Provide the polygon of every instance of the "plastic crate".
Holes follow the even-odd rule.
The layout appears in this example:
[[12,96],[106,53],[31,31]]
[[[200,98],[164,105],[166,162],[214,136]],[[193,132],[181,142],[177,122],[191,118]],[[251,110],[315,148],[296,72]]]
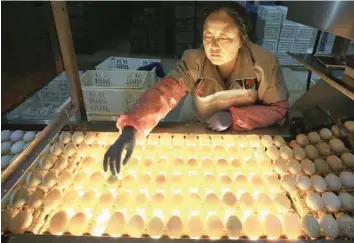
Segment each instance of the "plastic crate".
[[263,33],[259,33],[259,37],[261,37],[263,39],[278,39],[280,32],[280,25],[266,25],[263,29]]
[[277,52],[283,52],[292,51],[292,47],[293,47],[294,40],[280,39],[277,47]]
[[277,50],[278,40],[262,40],[261,42],[261,46],[271,52],[276,52]]
[[258,9],[258,18],[265,20],[266,24],[281,24],[283,20],[285,12],[281,9],[275,6],[260,6]]
[[282,25],[281,32],[280,30],[280,35],[279,37],[280,41],[285,39],[290,40],[294,40],[296,35],[297,27],[296,25]]
[[296,34],[295,38],[298,40],[311,40],[314,32],[315,30],[314,28],[306,26],[299,24],[297,26]]
[[[144,66],[148,65],[155,62],[161,62],[161,60],[157,59],[146,59],[136,58],[116,57],[110,57],[95,67],[96,70],[136,70],[141,67]],[[145,71],[140,71],[143,72]]]
[[144,92],[143,90],[125,89],[97,89],[97,87],[84,87],[83,85],[82,89],[84,100],[84,102],[87,114],[93,114],[112,115],[114,116],[128,111],[136,102]]
[[81,79],[81,86],[96,86],[96,88],[105,88],[110,87],[110,88],[133,89],[142,89],[144,90],[148,88],[154,83],[155,83],[156,79],[155,68],[151,71],[126,71],[122,70],[122,71],[116,70],[118,71],[100,70],[91,70],[87,71]]
[[291,51],[295,53],[311,53],[313,45],[313,43],[311,41],[307,40],[295,40],[293,44],[292,50]]

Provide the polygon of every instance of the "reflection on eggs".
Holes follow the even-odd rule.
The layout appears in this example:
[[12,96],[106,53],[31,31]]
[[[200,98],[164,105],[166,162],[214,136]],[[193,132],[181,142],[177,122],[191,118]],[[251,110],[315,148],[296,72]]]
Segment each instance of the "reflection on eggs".
[[164,226],[162,220],[158,217],[152,217],[149,221],[147,226],[149,234],[152,236],[157,237],[155,236],[160,236],[162,232]]
[[169,236],[173,238],[177,238],[181,236],[182,234],[183,227],[183,223],[180,217],[178,216],[172,216],[167,222],[166,226],[167,230]]
[[52,234],[55,234],[60,233],[65,231],[68,226],[69,222],[69,215],[64,211],[59,211],[52,217],[50,222],[49,229]]
[[295,213],[293,213],[289,212],[284,214],[281,221],[284,234],[290,239],[297,239],[301,232],[301,224],[299,216]]
[[269,214],[264,219],[264,229],[268,237],[277,238],[282,234],[282,225],[280,221],[276,216]]
[[137,237],[141,236],[144,230],[145,223],[143,218],[139,215],[134,215],[129,221],[127,226],[128,232],[129,235],[133,237]]
[[125,220],[124,214],[120,212],[114,212],[111,216],[107,223],[106,232],[111,236],[119,236],[124,232]]
[[219,218],[218,216],[214,215],[213,215],[209,217],[206,223],[207,224],[207,228],[208,234],[211,238],[213,238],[217,239],[221,237],[223,233],[223,229],[224,227],[223,223]]
[[194,238],[198,238],[202,235],[204,230],[204,226],[202,221],[200,217],[198,216],[191,216],[188,221],[187,226],[188,235]]
[[85,231],[88,220],[87,216],[84,213],[80,212],[76,214],[70,219],[68,230],[71,234],[76,235],[82,235]]
[[[252,238],[257,237],[257,238],[264,233],[263,225],[255,215],[249,215],[244,222],[243,227],[244,225],[244,232],[245,232],[247,236],[252,237]],[[255,227],[256,226],[258,227]]]

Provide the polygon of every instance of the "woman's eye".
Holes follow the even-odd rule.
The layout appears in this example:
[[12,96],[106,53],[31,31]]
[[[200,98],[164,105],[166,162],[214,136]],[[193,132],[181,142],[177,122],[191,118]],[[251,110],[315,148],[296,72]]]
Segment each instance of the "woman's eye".
[[223,41],[227,41],[231,39],[227,37],[220,37],[219,39]]
[[204,37],[204,38],[208,40],[212,39],[212,37],[207,35]]

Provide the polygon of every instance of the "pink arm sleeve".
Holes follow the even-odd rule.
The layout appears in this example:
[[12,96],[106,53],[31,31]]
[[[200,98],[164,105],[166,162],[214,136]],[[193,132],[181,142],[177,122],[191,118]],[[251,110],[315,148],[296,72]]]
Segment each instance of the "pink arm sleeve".
[[256,128],[265,127],[273,124],[281,120],[285,115],[287,111],[288,107],[288,101],[285,100],[274,103],[270,105],[257,105],[245,107],[231,107],[230,109],[233,120],[232,128],[235,130],[244,131],[251,130]]
[[144,93],[130,111],[126,113],[121,115],[117,121],[117,128],[121,130],[123,128],[127,126],[135,127],[138,131],[138,136],[147,136],[150,132],[158,123],[162,119],[174,108],[183,97],[187,93],[183,85],[180,81],[170,78],[163,78],[152,87]]

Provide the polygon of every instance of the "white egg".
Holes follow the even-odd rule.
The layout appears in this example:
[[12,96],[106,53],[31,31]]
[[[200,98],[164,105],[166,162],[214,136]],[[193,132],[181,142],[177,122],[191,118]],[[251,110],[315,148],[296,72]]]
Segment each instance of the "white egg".
[[325,160],[321,158],[318,158],[314,160],[315,168],[316,168],[316,172],[317,172],[321,174],[327,174],[327,173],[329,170],[329,166]]
[[340,210],[341,206],[341,202],[338,196],[336,195],[332,192],[325,192],[324,194],[323,192],[322,198],[324,202],[326,209],[331,212],[338,212]]
[[310,192],[308,193],[307,194],[305,199],[306,203],[306,204],[311,210],[318,211],[322,210],[324,207],[324,202],[320,195],[318,193],[314,192]]
[[214,215],[213,215],[209,217],[206,223],[207,224],[207,228],[208,234],[212,239],[220,239],[223,233],[224,225],[223,223],[218,216]]
[[338,191],[341,189],[342,185],[341,181],[339,177],[331,173],[332,174],[328,174],[325,178],[327,185],[327,187],[329,190]]
[[13,142],[15,142],[19,141],[23,139],[24,132],[20,130],[19,130],[12,132],[10,136],[10,140]]
[[64,146],[63,142],[59,142],[61,141],[57,142],[51,146],[50,151],[51,154],[54,155],[58,156],[59,155],[64,151]]
[[274,145],[278,147],[279,149],[282,145],[286,145],[286,142],[283,137],[282,137],[278,135],[276,135],[275,137],[274,135],[273,142],[274,140]]
[[271,136],[267,135],[263,135],[261,138],[261,143],[264,147],[268,148],[272,146],[273,144],[273,140]]
[[203,222],[199,216],[191,216],[188,221],[187,225],[187,229],[188,235],[194,238],[198,238],[202,235],[204,231],[204,227]]
[[333,135],[332,134],[331,130],[327,128],[322,128],[320,131],[320,136],[322,140],[326,141],[331,139]]
[[5,141],[9,141],[10,139],[11,131],[7,130],[3,130],[2,132],[1,130],[1,142]]
[[306,145],[305,150],[306,155],[309,159],[313,160],[317,158],[319,155],[317,148],[314,145],[310,144],[308,145]]
[[354,155],[352,153],[346,152],[342,154],[341,157],[342,162],[348,167],[350,168],[354,168]]
[[339,214],[337,218],[337,222],[339,226],[340,231],[344,233],[347,237],[352,238],[354,238],[354,218],[346,214],[342,213],[340,214]]
[[302,228],[307,235],[311,238],[318,238],[320,235],[320,227],[317,221],[314,217],[310,215],[307,215],[302,218]]
[[252,195],[249,193],[247,192],[242,194],[239,200],[239,206],[244,209],[248,209],[252,208],[254,203]]
[[339,234],[339,228],[338,224],[332,215],[324,214],[322,214],[319,218],[319,224],[322,230],[325,232],[326,236],[333,238],[336,238]]
[[279,238],[280,234],[281,236],[283,232],[282,227],[282,225],[280,221],[276,216],[270,214],[266,216],[263,223],[264,224],[263,228],[265,229],[265,234],[266,232],[267,236],[274,238]]
[[272,210],[273,208],[273,202],[271,198],[266,194],[262,192],[260,194],[259,192],[256,202],[256,207],[261,210]]
[[307,177],[309,176],[303,175],[299,175],[296,180],[296,185],[300,190],[305,191],[310,190],[312,186],[312,184],[309,178]]
[[331,128],[332,134],[336,137],[340,137],[340,130],[338,126],[337,125],[333,125]]
[[11,160],[13,156],[11,155],[4,155],[6,156],[2,156],[1,159],[1,169],[3,170],[8,167],[8,164],[9,166]]
[[36,134],[34,133],[36,132],[30,131],[29,131],[25,133],[23,137],[23,140],[27,142],[29,142],[33,140],[34,140]]
[[[245,220],[243,225],[244,227],[244,232],[247,236],[252,237],[257,237],[257,238],[263,234],[264,232],[263,225],[255,215],[249,215]],[[254,226],[257,225],[257,227]]]
[[325,179],[318,175],[313,175],[311,178],[311,182],[313,186],[314,190],[316,190],[316,191],[321,193],[326,191],[327,187],[327,183],[326,183]]
[[353,212],[354,210],[354,196],[352,195],[347,192],[340,192],[339,194],[339,198],[341,202],[341,204],[344,210],[351,211]]
[[344,126],[350,133],[354,133],[354,121],[346,121],[345,123],[344,121]]
[[309,144],[309,142],[308,137],[304,134],[299,134],[296,136],[296,140],[297,144],[301,146],[302,147],[304,147]]
[[267,155],[270,159],[275,160],[279,157],[279,152],[277,147],[273,146],[272,146],[268,148],[266,152]]
[[312,162],[312,161],[308,159],[305,159],[301,161],[301,165],[302,169],[303,172],[308,175],[312,175],[314,174],[316,170],[315,171],[315,166]]
[[332,139],[329,141],[329,145],[332,151],[336,153],[340,153],[344,152],[345,148],[345,147],[342,141],[338,139]]
[[71,132],[66,131],[62,132],[59,136],[59,140],[64,144],[69,143],[71,141],[72,137]]
[[89,149],[90,151],[90,147],[84,142],[82,142],[77,148],[77,152],[80,157],[83,157],[88,156],[86,155],[90,153]]
[[293,158],[294,154],[292,149],[286,145],[282,145],[279,150],[280,157],[281,157],[286,160],[288,160],[292,158]]
[[297,146],[293,148],[294,158],[297,160],[302,160],[306,158],[306,154],[304,149],[301,147],[299,146]]
[[297,239],[301,233],[301,224],[299,216],[295,213],[291,213],[289,212],[284,214],[281,221],[282,221],[282,226],[284,234],[289,238],[287,239]]
[[149,234],[150,235],[154,237],[161,236],[162,230],[163,232],[163,227],[164,225],[162,221],[159,217],[151,217],[149,221],[147,226]]
[[343,185],[348,188],[354,188],[354,173],[350,171],[343,171],[341,172],[339,177]]
[[293,159],[290,159],[288,162],[287,166],[290,173],[294,175],[296,175],[300,174],[302,169],[300,164],[297,160]]
[[274,198],[274,202],[275,206],[278,210],[280,209],[282,211],[288,211],[291,207],[291,203],[287,196],[282,193],[277,193]]
[[331,155],[326,158],[326,161],[332,170],[336,171],[341,170],[344,168],[342,161],[335,155]]
[[10,150],[12,154],[18,154],[22,152],[24,148],[25,144],[25,142],[23,141],[18,141],[16,142],[12,145]]
[[258,147],[260,144],[260,139],[258,135],[253,134],[248,136],[249,145],[252,147]]
[[326,157],[330,155],[331,154],[331,150],[329,145],[325,142],[322,142],[318,144],[317,147],[318,150],[320,155],[324,157]]
[[183,223],[180,217],[178,216],[172,216],[168,221],[166,225],[166,229],[168,233],[169,236],[173,238],[176,238],[181,236],[183,228]]
[[279,157],[280,158],[277,158],[274,162],[273,167],[274,171],[280,175],[283,175],[287,173],[287,162],[283,159]]
[[62,152],[64,152],[66,156],[70,157],[77,153],[77,146],[72,142],[67,143],[64,147],[64,151]]
[[312,132],[308,133],[308,138],[310,142],[310,143],[314,144],[318,144],[316,143],[320,142],[321,139],[319,134],[316,132]]
[[76,145],[81,143],[84,139],[84,133],[80,131],[76,131],[78,132],[74,132],[72,136],[72,142]]
[[86,144],[90,144],[88,145],[95,143],[96,141],[96,133],[92,132],[87,132],[89,133],[86,133],[84,137],[84,142],[85,140]]
[[283,189],[289,192],[293,191],[295,188],[296,181],[295,176],[288,174],[286,175],[284,175],[281,180],[281,185]]
[[236,217],[238,216],[229,216],[226,223],[226,229],[228,233],[228,235],[232,237],[236,237],[240,236],[240,235],[242,231],[242,225],[241,221]]
[[108,139],[109,141],[108,134],[109,133],[105,133],[101,132],[102,133],[98,133],[96,139],[96,143],[103,145],[107,144]]
[[10,149],[12,145],[12,143],[8,141],[4,141],[6,142],[2,142],[1,145],[1,155],[7,155],[5,154],[9,153]]

